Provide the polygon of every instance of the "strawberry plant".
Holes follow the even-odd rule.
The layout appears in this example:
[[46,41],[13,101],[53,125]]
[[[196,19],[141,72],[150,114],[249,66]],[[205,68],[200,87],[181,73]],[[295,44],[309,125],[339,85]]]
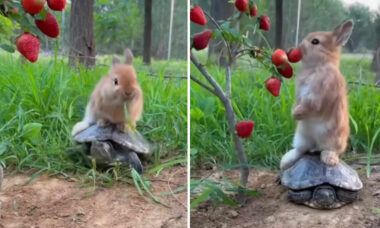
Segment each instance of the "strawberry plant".
[[59,25],[54,15],[49,12],[49,8],[55,11],[61,11],[65,9],[66,0],[23,0],[19,1],[13,0],[3,0],[0,4],[0,12],[1,16],[5,17],[19,25],[22,33],[10,42],[8,40],[0,39],[0,47],[4,50],[11,53],[15,52],[14,44],[16,44],[18,51],[27,59],[31,62],[36,62],[38,58],[40,42],[39,38],[46,36],[51,38],[55,38],[59,36]]
[[[245,202],[245,190],[247,183],[249,172],[246,155],[240,138],[246,138],[250,136],[254,126],[253,121],[243,121],[236,123],[235,111],[231,99],[231,71],[236,60],[244,56],[248,56],[260,63],[262,68],[268,72],[269,79],[265,82],[265,86],[270,93],[276,97],[280,95],[280,89],[283,78],[291,78],[293,74],[293,70],[289,62],[289,57],[293,63],[299,61],[301,57],[297,51],[292,51],[288,54],[283,50],[278,49],[274,52],[269,48],[258,47],[252,43],[252,36],[259,35],[265,39],[262,33],[270,29],[270,18],[263,14],[258,16],[259,10],[252,0],[236,0],[231,2],[236,6],[236,13],[231,17],[225,20],[217,21],[207,12],[203,11],[199,6],[194,6],[190,12],[197,12],[196,17],[192,16],[191,20],[196,23],[209,27],[200,33],[192,35],[192,50],[197,51],[207,48],[210,39],[221,40],[224,44],[224,49],[222,53],[226,56],[225,73],[225,89],[219,83],[207,69],[205,65],[201,63],[193,53],[190,54],[191,61],[195,67],[200,72],[204,79],[199,78],[193,75],[190,76],[193,81],[214,95],[219,98],[225,109],[228,125],[229,132],[232,137],[241,169],[239,188],[237,201],[242,204]],[[249,25],[239,29],[239,21],[247,18],[252,21]],[[202,18],[202,15],[206,15],[208,20]]]

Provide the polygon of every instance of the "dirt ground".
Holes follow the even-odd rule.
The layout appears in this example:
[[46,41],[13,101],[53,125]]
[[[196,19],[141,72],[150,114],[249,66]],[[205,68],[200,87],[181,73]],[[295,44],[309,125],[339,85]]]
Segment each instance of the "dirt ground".
[[[287,200],[287,189],[281,185],[276,183],[277,173],[264,171],[252,170],[250,175],[248,188],[259,190],[263,194],[249,199],[245,207],[235,208],[224,205],[217,207],[212,206],[209,202],[204,203],[191,213],[190,221],[193,227],[202,228],[227,228],[231,227],[238,228],[307,228],[361,228],[363,227],[380,228],[380,215],[374,213],[374,207],[380,208],[380,166],[373,167],[373,171],[369,180],[365,177],[363,168],[360,165],[355,167],[360,169],[359,173],[364,186],[362,191],[360,192],[358,200],[351,204],[338,209],[330,210],[318,210],[291,203]],[[215,172],[209,178],[216,180],[224,175],[229,177],[231,181],[238,180],[238,173],[234,171],[226,172]],[[208,176],[207,172],[203,171],[196,175],[197,177]]]
[[164,196],[158,196],[162,192],[169,192],[183,185],[187,181],[186,167],[174,167],[169,171],[164,171],[157,177],[146,177],[152,181],[152,192],[171,208],[167,208],[153,202],[149,199],[140,196],[134,186],[125,184],[118,184],[110,188],[97,187],[94,192],[92,188],[81,188],[78,183],[69,181],[61,178],[41,176],[27,185],[24,184],[29,180],[28,176],[21,175],[9,176],[5,175],[2,192],[0,192],[0,228],[10,228],[37,227],[41,228],[66,227],[110,227],[114,228],[137,227],[168,227],[181,228],[187,226],[187,209],[185,208],[187,200],[187,191],[183,191],[174,195]]

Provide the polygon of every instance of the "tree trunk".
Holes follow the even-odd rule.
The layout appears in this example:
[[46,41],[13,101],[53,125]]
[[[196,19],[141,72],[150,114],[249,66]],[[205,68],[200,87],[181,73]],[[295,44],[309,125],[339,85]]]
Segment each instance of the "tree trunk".
[[283,41],[282,37],[283,23],[283,1],[281,0],[276,0],[276,24],[275,43],[275,47],[283,49]]
[[77,66],[78,61],[83,64],[87,67],[91,67],[95,65],[95,56],[96,54],[94,36],[94,31],[93,27],[94,23],[93,13],[94,9],[94,0],[72,0],[70,20],[70,39],[69,64],[72,66]]
[[150,65],[151,61],[151,42],[152,22],[152,0],[145,0],[145,13],[144,32],[144,45],[143,62],[148,65]]
[[376,73],[375,84],[376,86],[380,85],[380,45],[376,51],[375,51],[372,62],[371,66],[371,70]]
[[[210,13],[213,18],[217,21],[222,20],[224,20],[232,16],[233,16],[234,10],[234,4],[229,3],[228,0],[211,0],[211,4]],[[220,66],[225,66],[227,63],[226,59],[226,55],[222,53],[225,49],[225,47],[223,43],[213,39],[211,39],[209,45],[208,56],[214,55],[218,58]]]

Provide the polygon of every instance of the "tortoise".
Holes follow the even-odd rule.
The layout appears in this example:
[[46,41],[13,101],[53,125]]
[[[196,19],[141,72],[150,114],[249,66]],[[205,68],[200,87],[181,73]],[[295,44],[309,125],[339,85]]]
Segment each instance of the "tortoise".
[[289,188],[288,193],[288,199],[297,204],[303,204],[313,208],[324,209],[330,209],[342,207],[342,206],[352,202],[357,198],[358,192],[363,186],[363,185],[356,171],[349,166],[342,160],[335,166],[328,166],[320,160],[320,153],[314,153],[312,154],[306,154],[302,157],[291,167],[281,172],[280,177],[283,185]]
[[143,167],[138,155],[143,155],[147,156],[151,154],[151,147],[148,141],[136,131],[121,132],[115,125],[109,125],[102,127],[97,125],[93,125],[88,128],[80,132],[74,136],[74,140],[77,142],[85,145],[85,151],[88,156],[95,159],[97,164],[101,166],[113,166],[117,161],[123,164],[129,165],[133,168],[141,175],[143,171]]

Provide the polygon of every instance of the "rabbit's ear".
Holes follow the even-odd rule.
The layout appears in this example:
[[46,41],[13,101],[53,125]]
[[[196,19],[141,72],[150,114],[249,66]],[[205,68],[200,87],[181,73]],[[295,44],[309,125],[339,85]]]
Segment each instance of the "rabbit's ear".
[[120,64],[120,59],[116,57],[113,57],[112,60],[112,64],[113,66],[117,64]]
[[352,20],[348,20],[337,26],[333,31],[333,36],[335,37],[335,41],[337,45],[342,46],[346,44],[350,37],[353,29],[353,22]]
[[128,65],[132,65],[133,59],[134,57],[132,52],[128,47],[127,50],[126,48],[124,52],[125,58],[125,64]]

